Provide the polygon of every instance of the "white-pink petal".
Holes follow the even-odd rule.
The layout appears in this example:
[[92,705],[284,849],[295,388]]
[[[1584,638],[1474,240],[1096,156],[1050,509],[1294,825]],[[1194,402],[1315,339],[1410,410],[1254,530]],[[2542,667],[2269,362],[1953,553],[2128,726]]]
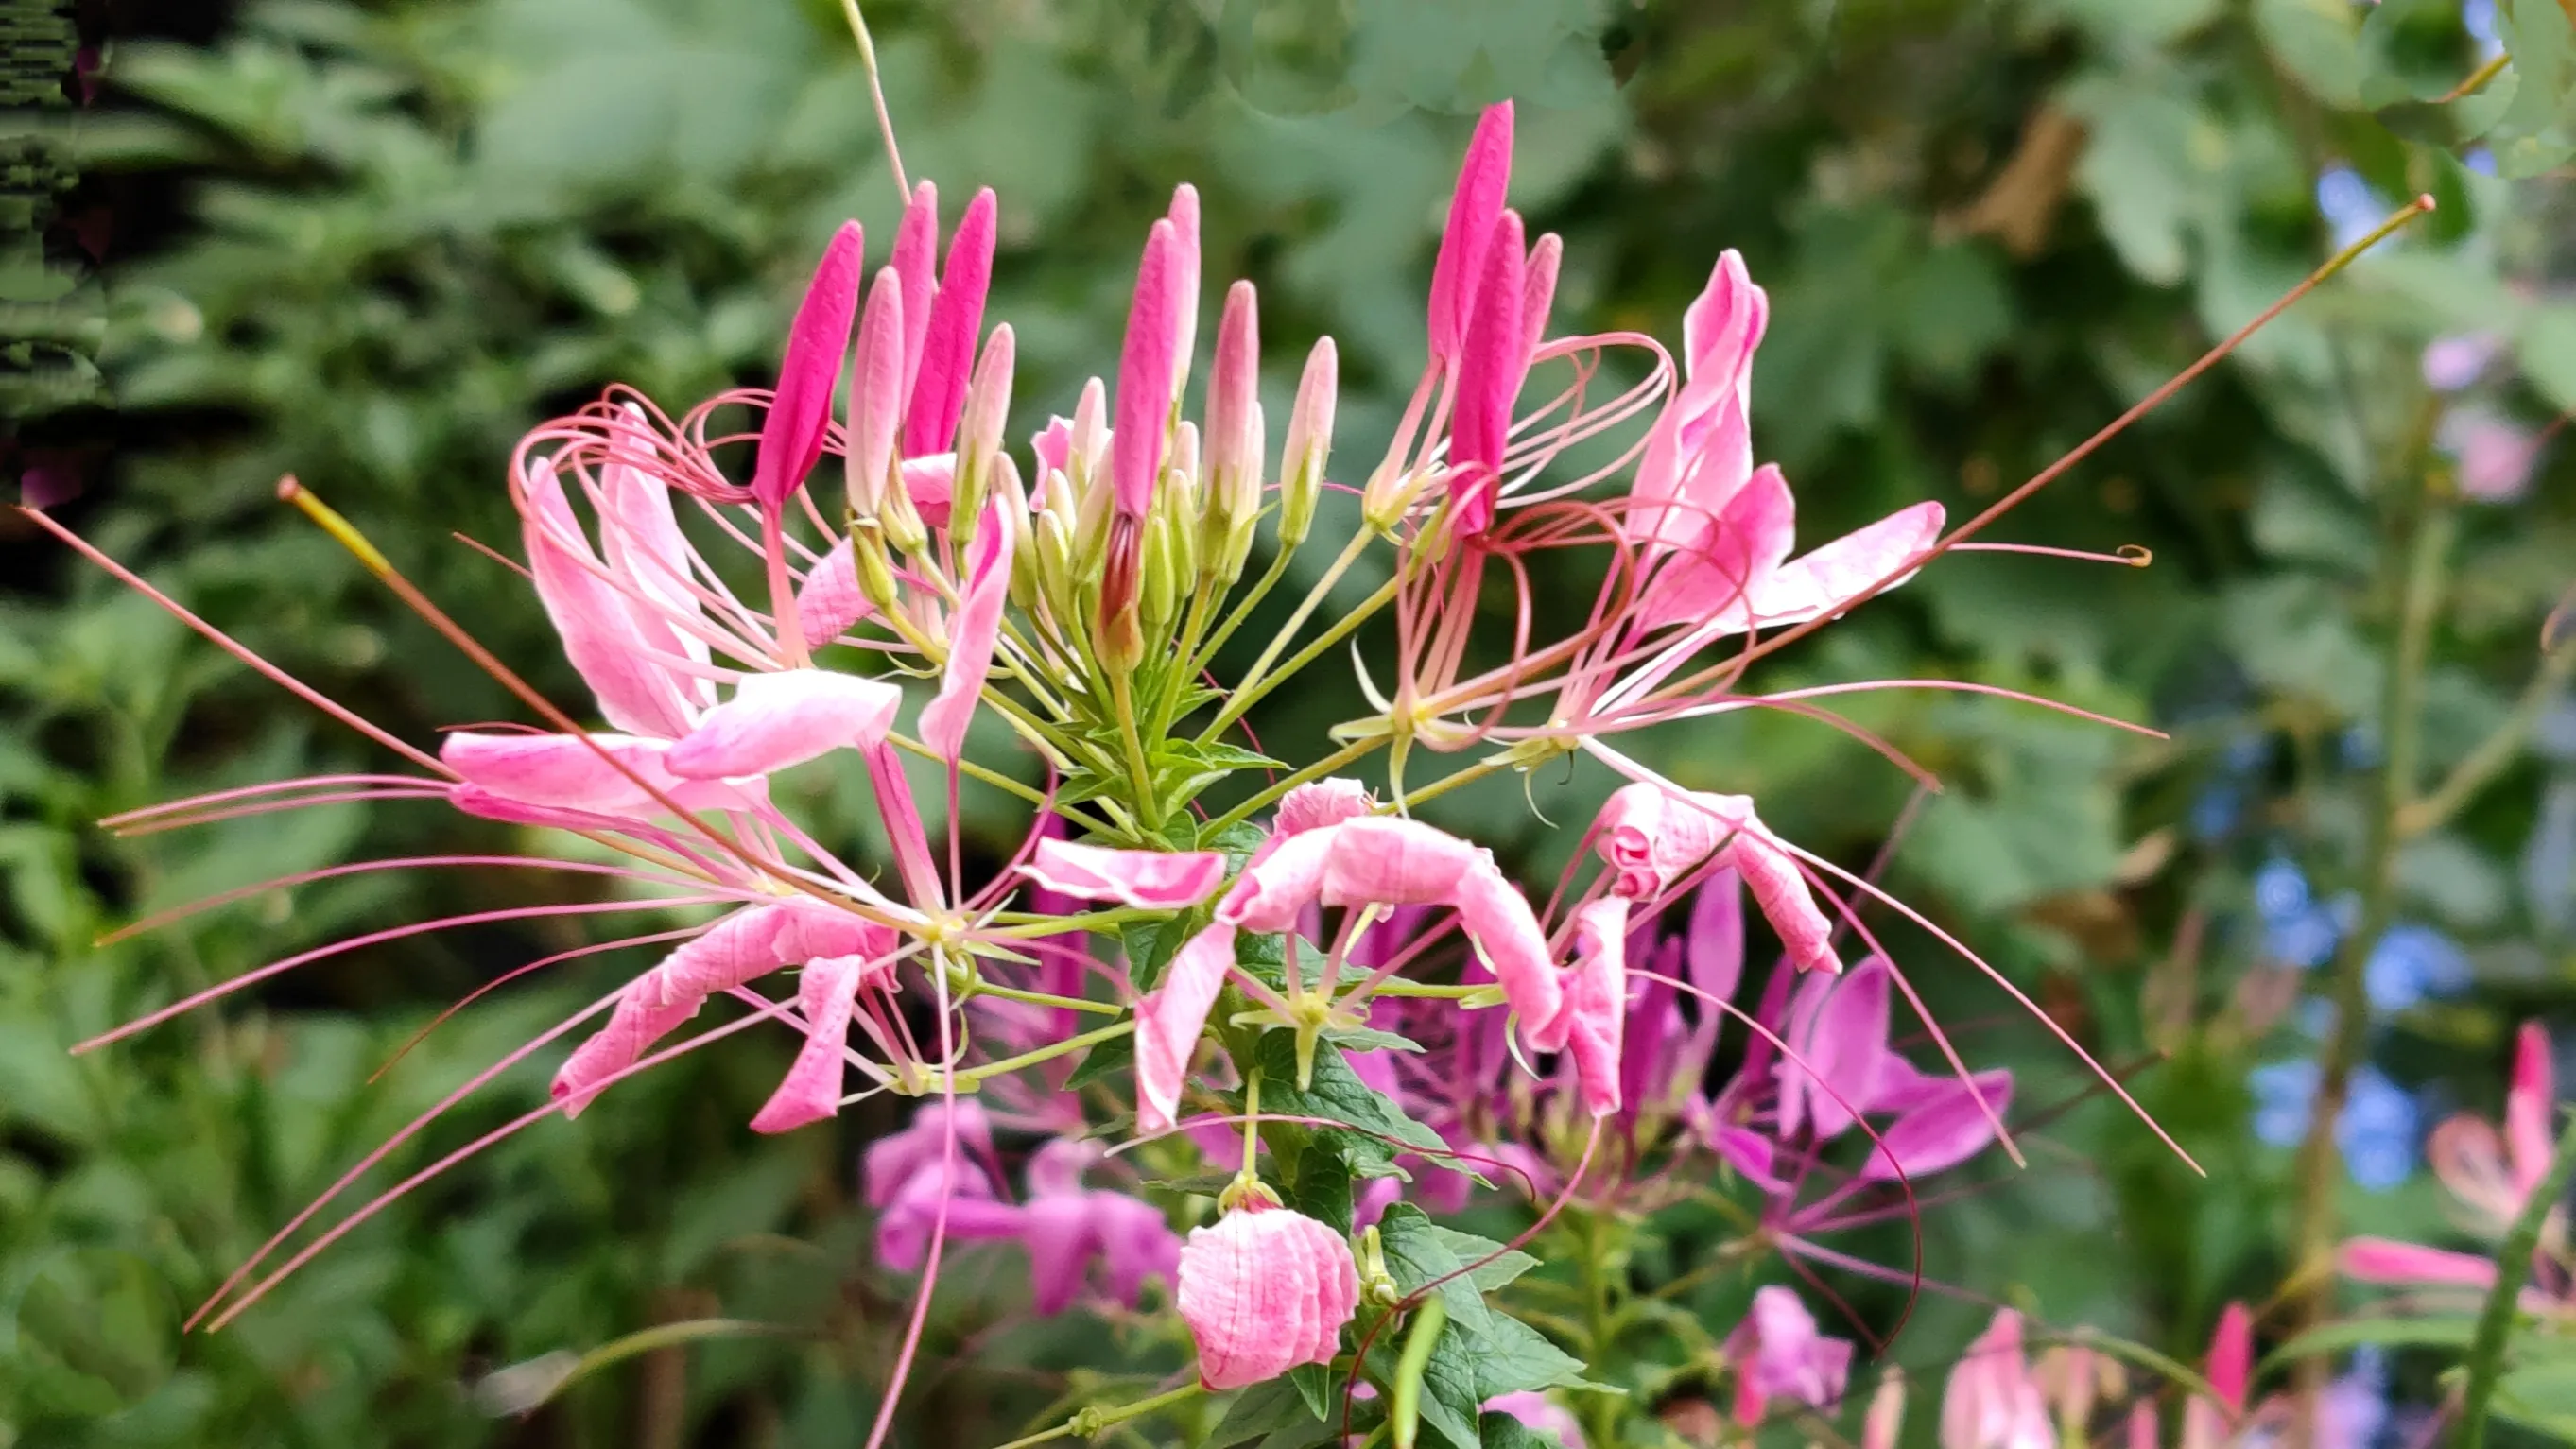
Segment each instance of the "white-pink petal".
[[865,747],[883,740],[901,698],[900,690],[890,684],[826,670],[807,668],[746,676],[726,702],[710,710],[690,734],[671,747],[665,761],[673,773],[687,778],[708,779],[765,775],[819,757],[841,747]]
[[1043,887],[1085,900],[1110,902],[1147,909],[1176,909],[1198,904],[1214,892],[1223,879],[1227,858],[1219,852],[1165,852],[1108,848],[1042,836],[1030,861],[1020,867],[1021,873]]

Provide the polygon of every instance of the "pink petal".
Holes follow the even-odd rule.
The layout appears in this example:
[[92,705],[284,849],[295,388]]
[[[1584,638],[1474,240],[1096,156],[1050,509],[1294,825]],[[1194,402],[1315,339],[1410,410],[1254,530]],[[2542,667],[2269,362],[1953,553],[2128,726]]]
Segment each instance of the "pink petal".
[[904,429],[904,451],[908,457],[942,453],[951,448],[969,380],[973,354],[981,329],[996,244],[996,200],[991,188],[983,188],[974,195],[951,240],[935,297],[931,304]]
[[591,568],[598,561],[569,503],[551,461],[532,462],[522,480],[523,537],[533,581],[542,604],[564,644],[566,656],[596,696],[603,716],[619,730],[670,739],[686,732],[695,711],[690,696],[670,671],[649,658],[646,638],[637,627],[633,602]]
[[1173,228],[1174,240],[1168,284],[1173,332],[1174,379],[1171,389],[1175,403],[1194,353],[1201,275],[1201,208],[1199,195],[1194,185],[1183,183],[1176,185],[1167,218]]
[[1121,358],[1111,450],[1111,475],[1117,512],[1141,520],[1152,503],[1161,467],[1176,366],[1172,272],[1178,240],[1170,221],[1155,222],[1142,255]]
[[1744,959],[1741,876],[1730,869],[1712,872],[1695,891],[1684,938],[1684,958],[1689,982],[1705,994],[1700,1015],[1704,1033],[1712,1037],[1723,1016],[1714,1002],[1731,1002],[1740,982]]
[[967,729],[989,672],[1011,576],[1015,531],[1003,522],[997,505],[988,505],[969,549],[963,599],[950,618],[949,654],[937,696],[923,708],[921,722],[922,739],[932,750],[953,765],[961,759]]
[[1221,852],[1167,852],[1105,848],[1053,838],[1040,838],[1031,861],[1020,867],[1021,873],[1048,889],[1083,900],[1112,902],[1146,909],[1175,909],[1189,907],[1207,898],[1223,880],[1227,859]]
[[917,182],[899,225],[889,264],[901,282],[903,330],[901,398],[911,397],[924,349],[936,283],[934,272],[938,233],[938,204],[935,184],[927,179]]
[[847,447],[845,463],[851,507],[863,518],[877,518],[884,505],[884,490],[897,478],[897,431],[905,401],[903,369],[906,322],[902,279],[893,267],[880,268],[870,285],[861,317],[847,410]]
[[1156,1207],[1119,1193],[1097,1191],[1088,1195],[1106,1272],[1106,1296],[1132,1309],[1138,1305],[1145,1280],[1156,1276],[1168,1284],[1176,1281],[1181,1241]]
[[1686,309],[1684,317],[1684,366],[1690,383],[1734,388],[1740,385],[1767,326],[1767,293],[1751,282],[1740,254],[1731,248],[1721,254],[1701,295]]
[[837,1115],[843,1087],[847,1031],[868,959],[851,955],[807,961],[799,981],[799,1009],[808,1022],[808,1038],[778,1087],[750,1123],[754,1131],[773,1135]]
[[1615,896],[1583,905],[1575,917],[1575,961],[1564,988],[1561,1016],[1566,1023],[1566,1044],[1574,1060],[1579,1087],[1587,1110],[1596,1118],[1616,1113],[1622,1106],[1621,1056],[1627,1003],[1624,953],[1629,902]]
[[1373,801],[1368,789],[1358,781],[1337,777],[1315,781],[1292,789],[1278,801],[1273,828],[1279,835],[1290,835],[1333,825],[1372,813]]
[[993,1186],[977,1163],[991,1160],[994,1154],[989,1120],[980,1103],[960,1098],[951,1107],[936,1099],[925,1102],[905,1128],[870,1143],[864,1155],[862,1172],[863,1200],[872,1208],[885,1208],[918,1176],[936,1177],[948,1152],[948,1136],[954,1133],[958,1191],[990,1197]]
[[745,676],[730,699],[707,713],[695,731],[670,748],[667,763],[672,772],[685,778],[702,779],[766,775],[819,757],[841,746],[864,747],[883,739],[902,696],[894,685],[830,671],[808,668]]
[[2515,1058],[2506,1099],[2505,1138],[2514,1177],[2523,1194],[2528,1194],[2545,1176],[2553,1154],[2552,1115],[2555,1109],[2554,1056],[2546,1028],[2537,1022],[2527,1022],[2517,1032]]
[[739,909],[677,948],[621,992],[607,1024],[576,1048],[555,1077],[550,1091],[569,1117],[578,1115],[604,1080],[638,1062],[655,1041],[692,1017],[708,995],[743,984],[784,964],[774,946],[787,916],[775,906]]
[[938,869],[903,764],[893,747],[880,741],[861,746],[879,810],[906,892],[917,905],[934,905],[943,899]]
[[1653,577],[1638,608],[1650,627],[1682,622],[1737,632],[1758,620],[1755,606],[1773,587],[1770,581],[1786,559],[1794,540],[1794,498],[1776,466],[1766,464],[1729,498],[1712,523],[1692,534],[1680,553]]
[[2390,1285],[2436,1285],[2491,1290],[2495,1280],[2495,1265],[2491,1258],[2373,1237],[2348,1238],[2337,1250],[2337,1267],[2343,1276],[2359,1282]]
[[1994,1128],[1986,1109],[1978,1104],[1980,1095],[1996,1117],[2008,1110],[2012,1089],[2011,1072],[2000,1069],[1976,1074],[1965,1083],[1952,1078],[1918,1106],[1900,1116],[1884,1130],[1860,1173],[1865,1181],[1893,1181],[1901,1170],[1908,1179],[1931,1175],[1970,1159],[1994,1140]]
[[1739,1387],[1737,1421],[1748,1427],[1760,1421],[1771,1404],[1793,1401],[1829,1414],[1838,1409],[1845,1389],[1853,1347],[1849,1341],[1825,1336],[1793,1290],[1777,1285],[1767,1285],[1757,1290],[1747,1318],[1726,1338],[1726,1355],[1735,1367]]
[[1788,624],[1837,613],[1863,592],[1885,580],[1890,588],[1902,582],[1940,537],[1946,516],[1940,503],[1929,501],[1909,507],[1824,545],[1783,566],[1757,575],[1748,595],[1748,606],[1756,622],[1763,625]]
[[831,551],[811,567],[796,600],[802,637],[817,645],[835,639],[874,610],[859,587],[850,539],[838,539]]
[[1840,972],[1843,968],[1831,945],[1832,925],[1816,901],[1797,862],[1748,809],[1743,826],[1727,849],[1729,860],[1748,885],[1759,909],[1781,938],[1791,961],[1802,971]]
[[601,469],[600,488],[604,561],[612,572],[632,579],[644,598],[630,601],[629,612],[651,645],[703,661],[709,656],[706,641],[672,626],[651,604],[689,621],[703,617],[702,604],[692,587],[691,550],[677,520],[668,483],[659,475],[660,446],[643,424],[641,411],[630,403],[621,410],[622,424],[612,424],[612,457]]
[[1525,262],[1520,218],[1506,209],[1494,230],[1459,359],[1448,463],[1456,471],[1451,485],[1459,501],[1455,524],[1461,538],[1480,536],[1490,524],[1498,497],[1512,411],[1529,363],[1521,312]]
[[1321,884],[1320,901],[1328,906],[1370,903],[1389,905],[1446,903],[1454,896],[1459,881],[1483,855],[1479,848],[1425,823],[1394,817],[1355,817],[1338,826]]
[[1428,317],[1430,352],[1436,365],[1455,358],[1466,333],[1475,290],[1484,273],[1485,255],[1504,207],[1513,149],[1513,109],[1509,100],[1489,107],[1482,115],[1462,161],[1430,285]]
[[1458,883],[1453,901],[1463,929],[1502,987],[1511,1010],[1519,1017],[1533,1047],[1544,1052],[1560,1049],[1572,1024],[1562,1016],[1563,988],[1535,916],[1525,898],[1502,875],[1489,856],[1479,851],[1470,869]]
[[2205,1373],[2231,1417],[2242,1414],[2246,1406],[2252,1360],[2252,1324],[2249,1312],[2243,1302],[2231,1301],[2224,1309],[2206,1361]]
[[1179,1255],[1176,1303],[1197,1347],[1203,1384],[1220,1391],[1265,1381],[1301,1364],[1328,1362],[1337,1349],[1340,1331],[1355,1311],[1358,1292],[1356,1266],[1346,1241],[1320,1222],[1282,1207],[1263,1210],[1238,1209],[1211,1226],[1193,1229]]
[[616,813],[646,808],[650,797],[619,764],[659,789],[676,789],[681,782],[666,768],[664,744],[627,735],[497,734],[457,730],[441,740],[440,760],[465,782],[511,801],[568,809]]
[[1621,787],[1606,801],[1593,827],[1596,848],[1613,875],[1612,889],[1634,900],[1652,899],[1707,857],[1735,826],[1737,812],[1731,803],[1744,797],[1695,796],[1685,799],[1653,783],[1638,782]]
[[1830,1140],[1849,1128],[1858,1114],[1877,1105],[1889,1053],[1887,1047],[1891,977],[1886,962],[1874,955],[1847,976],[1811,975],[1803,981],[1793,1005],[1787,1039],[1807,1065],[1784,1060],[1781,1066],[1780,1129],[1783,1138],[1796,1135],[1803,1114],[1818,1141]]
[[1138,1131],[1147,1134],[1169,1130],[1174,1125],[1185,1076],[1210,1010],[1234,962],[1235,928],[1217,923],[1192,936],[1173,957],[1158,987],[1138,1001],[1135,1014],[1135,1071],[1138,1088]]
[[1035,1195],[1023,1209],[1022,1236],[1028,1252],[1032,1284],[1032,1307],[1040,1316],[1052,1316],[1072,1306],[1087,1283],[1090,1265],[1100,1246],[1086,1194],[1065,1196]]
[[1317,899],[1340,829],[1313,830],[1293,835],[1273,834],[1258,857],[1248,864],[1220,904],[1215,920],[1261,934],[1286,932],[1295,925],[1300,909]]
[[816,270],[792,323],[775,396],[764,419],[751,491],[764,508],[775,511],[803,481],[820,459],[846,352],[864,264],[864,244],[860,225],[848,221],[838,229]]
[[1554,233],[1546,233],[1533,244],[1524,271],[1523,293],[1520,311],[1523,327],[1522,354],[1525,359],[1534,354],[1544,340],[1560,269],[1563,245],[1562,238]]

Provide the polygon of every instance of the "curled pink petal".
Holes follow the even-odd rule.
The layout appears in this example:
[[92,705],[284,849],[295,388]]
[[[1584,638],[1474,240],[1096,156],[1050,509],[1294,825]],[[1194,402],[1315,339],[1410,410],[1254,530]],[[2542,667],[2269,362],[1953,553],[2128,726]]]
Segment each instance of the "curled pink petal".
[[1623,1107],[1622,1058],[1624,1023],[1627,1012],[1625,953],[1629,902],[1614,896],[1590,902],[1578,911],[1575,920],[1575,960],[1565,985],[1561,1015],[1566,1024],[1566,1045],[1574,1060],[1579,1088],[1587,1111],[1597,1118],[1615,1113]]
[[991,188],[983,188],[974,195],[951,240],[935,297],[931,302],[904,430],[904,453],[911,457],[948,452],[954,441],[985,308],[996,244],[996,200]]
[[1864,591],[1887,580],[1889,588],[1903,582],[1939,539],[1946,517],[1938,501],[1927,501],[1899,511],[1769,571],[1757,573],[1746,599],[1756,624],[1769,625],[1795,623],[1840,612]]
[[1338,828],[1272,836],[1257,859],[1248,864],[1220,905],[1215,918],[1220,922],[1263,934],[1286,932],[1295,926],[1300,909],[1316,900],[1323,887],[1324,874],[1340,833]]
[[1116,510],[1123,516],[1141,520],[1151,506],[1161,467],[1176,365],[1173,281],[1174,253],[1179,244],[1171,222],[1155,222],[1142,255],[1121,358],[1111,449],[1111,479]]
[[808,1037],[778,1088],[749,1123],[754,1131],[772,1135],[836,1116],[842,1094],[847,1031],[868,959],[848,956],[807,961],[799,983],[799,1009],[808,1022]]
[[692,780],[764,775],[819,757],[841,747],[864,747],[884,738],[902,694],[894,685],[826,670],[807,668],[746,676],[728,701],[709,711],[694,731],[670,748],[666,761],[672,773]]
[[811,567],[796,599],[802,637],[817,644],[833,640],[874,610],[858,585],[851,540],[842,537],[826,555]]
[[1482,115],[1464,154],[1430,284],[1428,319],[1430,353],[1436,365],[1455,359],[1468,329],[1471,304],[1485,271],[1486,253],[1503,210],[1508,187],[1513,145],[1513,109],[1509,100],[1489,107]]
[[1355,1311],[1358,1293],[1357,1269],[1347,1242],[1322,1223],[1288,1209],[1246,1207],[1227,1214],[1214,1225],[1193,1229],[1179,1256],[1176,1303],[1198,1349],[1201,1381],[1219,1392],[1266,1381],[1302,1364],[1329,1362],[1337,1348],[1340,1332]]
[[1781,938],[1791,961],[1802,971],[1840,972],[1843,968],[1831,945],[1832,928],[1795,860],[1747,810],[1746,826],[1728,849],[1728,858],[1747,884],[1761,912]]
[[1767,597],[1788,604],[1807,598],[1806,580],[1783,586],[1775,580],[1794,543],[1794,498],[1777,466],[1765,464],[1733,493],[1711,521],[1687,535],[1678,557],[1654,577],[1639,604],[1641,618],[1653,627],[1683,621],[1704,628],[1734,632],[1768,620],[1758,617],[1758,607]]
[[1234,961],[1235,928],[1217,923],[1192,936],[1173,957],[1159,986],[1137,1002],[1134,1056],[1138,1091],[1138,1130],[1143,1133],[1167,1131],[1174,1125],[1186,1072],[1210,1010]]
[[1562,1047],[1570,1024],[1562,1019],[1563,988],[1546,947],[1545,938],[1526,899],[1502,875],[1489,856],[1480,853],[1457,887],[1453,903],[1469,940],[1492,971],[1536,1049],[1552,1051]]
[[776,950],[777,937],[789,916],[775,905],[740,908],[668,954],[661,962],[633,981],[620,993],[607,1024],[576,1048],[553,1080],[551,1092],[568,1117],[577,1116],[604,1081],[641,1059],[654,1042],[692,1017],[710,995],[743,984],[784,964]]
[[1395,817],[1355,817],[1338,826],[1321,883],[1320,900],[1326,907],[1365,903],[1392,905],[1446,903],[1454,896],[1459,881],[1483,856],[1481,849],[1423,822]]
[[776,392],[765,417],[756,458],[752,493],[765,509],[777,510],[820,460],[846,353],[864,260],[864,244],[860,225],[848,221],[837,230],[814,274],[792,324]]
[[1751,281],[1739,252],[1729,249],[1721,254],[1701,295],[1684,311],[1684,365],[1687,379],[1694,385],[1738,388],[1767,327],[1767,294]]
[[998,505],[989,505],[969,547],[963,596],[950,621],[949,651],[938,695],[922,709],[922,739],[936,753],[953,764],[961,759],[967,728],[989,673],[1010,583],[1016,530],[1004,525]]
[[1846,1386],[1854,1344],[1821,1334],[1814,1318],[1794,1292],[1777,1284],[1757,1289],[1749,1314],[1725,1339],[1725,1353],[1733,1371],[1736,1389],[1735,1418],[1746,1428],[1760,1423],[1774,1404],[1798,1403],[1828,1415],[1838,1411]]
[[1084,900],[1107,901],[1146,909],[1176,909],[1195,905],[1212,894],[1225,877],[1226,857],[1220,852],[1169,852],[1117,849],[1076,843],[1052,837],[1039,839],[1032,860],[1020,867],[1021,873],[1045,888]]
[[533,461],[520,480],[523,538],[535,591],[564,645],[566,656],[594,693],[604,718],[618,729],[666,739],[686,732],[694,715],[693,693],[677,676],[651,658],[650,640],[637,623],[637,605],[595,570],[600,563],[567,499],[555,467],[548,460]]

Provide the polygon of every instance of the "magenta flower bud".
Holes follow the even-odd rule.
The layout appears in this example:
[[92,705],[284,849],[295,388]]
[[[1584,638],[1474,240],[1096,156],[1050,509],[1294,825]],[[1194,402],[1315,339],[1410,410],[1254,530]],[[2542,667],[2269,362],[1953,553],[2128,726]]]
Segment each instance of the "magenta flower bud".
[[1282,547],[1293,548],[1304,539],[1311,525],[1331,445],[1337,396],[1337,349],[1331,336],[1319,337],[1308,358],[1292,408],[1285,437],[1279,476],[1282,494],[1279,530]]
[[1173,271],[1179,243],[1171,222],[1158,220],[1150,232],[1140,264],[1122,355],[1110,452],[1114,507],[1121,517],[1140,520],[1150,507],[1161,464],[1176,367]]
[[1544,338],[1560,269],[1563,246],[1561,237],[1554,233],[1544,234],[1533,246],[1525,267],[1523,297],[1521,310],[1524,333],[1522,352],[1524,359],[1534,355]]
[[934,274],[938,232],[937,195],[935,184],[926,179],[917,184],[900,222],[890,262],[900,279],[903,305],[902,397],[909,400],[917,376],[928,331],[936,282]]
[[876,520],[882,515],[895,480],[896,428],[902,402],[903,303],[899,276],[892,267],[881,268],[869,290],[861,319],[847,414],[847,480],[849,508],[859,520]]
[[1490,526],[1498,497],[1512,409],[1527,365],[1526,334],[1521,314],[1526,270],[1518,215],[1505,211],[1487,251],[1485,273],[1478,290],[1459,360],[1449,453],[1457,533],[1460,538],[1478,537]]
[[1508,187],[1513,139],[1513,108],[1507,100],[1488,108],[1481,118],[1463,159],[1433,272],[1428,309],[1429,348],[1435,366],[1454,362],[1468,330],[1470,308],[1484,273],[1487,251],[1501,215]]
[[984,364],[973,359],[987,297],[996,242],[996,199],[990,187],[977,191],[951,240],[937,291],[931,302],[919,365],[913,380],[904,430],[905,456],[923,456],[949,451],[959,425],[960,407],[970,398],[969,362],[980,380]]
[[1321,1222],[1291,1210],[1247,1203],[1210,1226],[1193,1229],[1180,1253],[1176,1297],[1179,1311],[1198,1349],[1201,1382],[1211,1390],[1230,1390],[1269,1380],[1303,1364],[1330,1362],[1338,1348],[1340,1333],[1355,1311],[1359,1287],[1355,1260],[1345,1239]]
[[864,264],[864,236],[857,222],[847,222],[836,232],[817,268],[792,323],[775,394],[763,422],[752,487],[755,499],[766,509],[778,510],[821,458],[833,397],[837,393]]

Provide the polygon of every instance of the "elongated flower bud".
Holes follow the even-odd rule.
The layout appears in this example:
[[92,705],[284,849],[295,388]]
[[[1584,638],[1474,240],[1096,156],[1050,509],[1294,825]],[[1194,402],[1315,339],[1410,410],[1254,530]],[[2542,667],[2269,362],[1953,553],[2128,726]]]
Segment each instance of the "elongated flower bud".
[[1337,396],[1337,348],[1331,336],[1319,337],[1307,360],[1287,427],[1279,475],[1282,493],[1279,535],[1282,547],[1293,549],[1307,537],[1321,489],[1332,437]]
[[1112,518],[1104,552],[1098,607],[1095,620],[1095,650],[1103,665],[1116,672],[1132,672],[1141,661],[1143,645],[1139,606],[1145,524],[1121,512]]
[[952,486],[951,527],[961,541],[969,541],[998,460],[1006,456],[1001,450],[1012,388],[1015,363],[1015,337],[1010,325],[1004,323],[996,328],[975,365],[972,382],[964,393],[963,425],[955,435],[956,447]]
[[1214,367],[1208,391],[1205,444],[1208,513],[1212,537],[1230,534],[1235,521],[1257,512],[1260,505],[1261,469],[1258,388],[1259,348],[1257,297],[1251,283],[1239,280],[1230,288],[1217,337]]
[[1141,520],[1150,506],[1161,465],[1176,366],[1173,271],[1178,243],[1170,221],[1158,221],[1150,232],[1141,261],[1121,359],[1114,426],[1110,444],[1115,512],[1126,519]]
[[1458,364],[1458,383],[1449,457],[1459,495],[1455,520],[1460,537],[1479,537],[1490,524],[1498,498],[1512,408],[1527,366],[1526,335],[1522,318],[1525,261],[1519,217],[1507,209],[1495,230]]
[[845,458],[849,507],[854,518],[864,523],[877,522],[885,513],[888,493],[901,490],[896,475],[896,428],[902,405],[902,354],[903,308],[900,277],[890,266],[879,270],[869,290],[861,318],[847,414],[847,450]]
[[891,265],[900,278],[903,305],[902,396],[909,400],[917,376],[929,324],[936,281],[934,273],[938,233],[937,194],[935,184],[926,179],[916,185],[898,228],[891,259]]
[[1207,523],[1200,550],[1199,566],[1216,584],[1230,584],[1239,579],[1249,557],[1259,516],[1260,498],[1259,465],[1266,457],[1266,433],[1263,410],[1257,402],[1250,409],[1245,428],[1245,455],[1252,459],[1249,508],[1221,513],[1212,503],[1206,513]]
[[850,221],[837,230],[816,270],[792,323],[775,394],[764,419],[751,490],[764,509],[778,509],[821,458],[834,395],[838,389],[864,267],[864,241],[860,225]]
[[1486,268],[1486,254],[1502,212],[1508,188],[1513,140],[1513,108],[1508,100],[1488,108],[1481,118],[1463,159],[1431,280],[1428,321],[1430,351],[1435,366],[1454,362],[1464,341],[1472,304]]
[[[949,246],[936,294],[932,300],[920,358],[911,387],[904,431],[905,455],[917,457],[949,451],[959,423],[960,405],[969,396],[969,370],[986,303],[996,242],[996,200],[991,188],[983,188],[972,199]],[[960,516],[972,522],[971,507]]]
[[1169,633],[1176,617],[1181,577],[1185,567],[1179,535],[1168,514],[1159,512],[1149,520],[1145,531],[1141,565],[1140,608],[1143,633],[1160,639]]
[[1066,520],[1054,511],[1041,511],[1033,517],[1034,554],[1037,562],[1036,591],[1049,613],[1068,626],[1079,616],[1073,612],[1073,539]]
[[1544,338],[1560,270],[1563,245],[1560,235],[1548,232],[1532,246],[1525,270],[1522,306],[1523,344],[1521,351],[1524,358],[1534,354]]
[[1167,218],[1174,230],[1175,244],[1169,286],[1172,304],[1174,365],[1170,387],[1171,402],[1175,407],[1187,381],[1195,346],[1201,271],[1200,199],[1194,186],[1184,182],[1176,187]]

